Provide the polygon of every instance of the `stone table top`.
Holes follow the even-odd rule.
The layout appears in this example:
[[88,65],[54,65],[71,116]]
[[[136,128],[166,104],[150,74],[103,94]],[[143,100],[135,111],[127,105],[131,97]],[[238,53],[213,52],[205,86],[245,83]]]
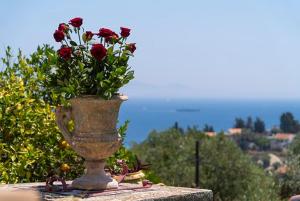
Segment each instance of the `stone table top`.
[[[154,185],[148,188],[145,188],[138,184],[120,183],[119,189],[115,190],[97,191],[89,191],[73,190],[66,192],[55,193],[51,193],[45,192],[45,183],[28,183],[24,184],[16,184],[0,185],[0,201],[1,199],[1,192],[6,192],[26,190],[31,190],[40,192],[41,200],[49,201],[51,200],[60,201],[78,201],[82,200],[89,201],[213,201],[213,194],[211,190],[188,188],[178,187],[164,186]],[[71,182],[67,182],[68,184]]]

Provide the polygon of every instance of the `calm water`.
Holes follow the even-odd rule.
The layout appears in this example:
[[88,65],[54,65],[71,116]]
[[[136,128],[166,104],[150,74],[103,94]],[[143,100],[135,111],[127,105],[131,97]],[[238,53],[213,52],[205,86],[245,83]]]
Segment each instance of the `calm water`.
[[213,125],[216,131],[226,130],[233,126],[235,117],[241,117],[245,118],[250,115],[254,118],[259,117],[265,121],[267,128],[271,128],[274,125],[279,125],[279,118],[281,113],[289,111],[293,113],[296,119],[300,119],[300,101],[255,101],[207,100],[152,100],[130,99],[122,105],[119,118],[122,124],[125,120],[130,120],[129,128],[127,134],[127,143],[134,141],[139,142],[145,139],[150,131],[154,129],[159,131],[171,127],[176,120],[182,128],[195,125],[202,129],[205,123]]

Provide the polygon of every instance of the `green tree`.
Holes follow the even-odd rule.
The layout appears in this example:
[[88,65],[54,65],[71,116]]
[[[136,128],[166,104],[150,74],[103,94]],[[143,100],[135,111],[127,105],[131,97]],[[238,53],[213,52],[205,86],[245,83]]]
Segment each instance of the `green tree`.
[[207,124],[205,124],[203,130],[203,132],[214,132],[214,130],[213,126],[211,126]]
[[264,121],[259,118],[256,118],[255,122],[254,123],[254,132],[260,133],[264,133],[265,131],[265,125]]
[[236,118],[235,121],[234,128],[245,128],[245,121],[241,118]]
[[168,185],[181,186],[185,186],[189,187],[194,186],[194,174],[195,176],[194,161],[195,143],[198,139],[201,143],[200,150],[200,179],[202,188],[213,189],[215,200],[231,201],[234,200],[244,201],[271,200],[277,200],[276,189],[272,178],[265,175],[264,171],[253,164],[250,158],[243,154],[243,152],[237,147],[235,143],[222,134],[212,138],[206,136],[195,128],[191,128],[183,134],[174,129],[171,129],[161,132],[152,131],[146,140],[139,144],[132,145],[132,151],[138,155],[144,162],[152,164],[151,168],[152,172],[160,178],[162,182]]
[[248,117],[247,118],[247,119],[245,127],[251,131],[254,129],[252,117],[250,116]]
[[243,130],[242,135],[236,135],[231,137],[237,144],[242,150],[248,150],[250,145],[250,143],[254,143],[257,146],[253,147],[256,148],[259,150],[269,150],[270,148],[271,141],[266,136],[256,133],[251,132],[253,131],[247,130]]
[[280,128],[283,132],[288,133],[296,133],[300,131],[300,126],[298,121],[294,119],[294,117],[292,113],[288,112],[284,113],[283,113],[280,118]]
[[183,128],[180,127],[178,122],[176,121],[173,126],[172,128],[176,129],[177,130],[181,133],[185,132],[184,131]]

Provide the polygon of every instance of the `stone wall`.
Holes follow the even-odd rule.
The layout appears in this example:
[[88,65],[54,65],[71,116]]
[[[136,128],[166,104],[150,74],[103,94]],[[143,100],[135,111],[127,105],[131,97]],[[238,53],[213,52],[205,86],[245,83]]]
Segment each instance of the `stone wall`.
[[[36,192],[32,194],[32,201],[36,201],[36,195],[38,194],[40,198],[39,200],[71,201],[77,201],[81,200],[90,201],[213,201],[213,194],[211,190],[199,189],[176,187],[154,185],[149,188],[145,188],[137,184],[133,184],[121,183],[118,190],[96,191],[89,191],[71,190],[71,189],[66,192],[59,192],[53,193],[45,192],[45,183],[31,183],[27,184],[1,185],[0,188],[0,201],[11,201],[3,197],[10,194],[15,196],[19,193],[25,195],[23,192],[30,192],[26,194],[27,196],[31,193]],[[20,196],[16,201],[24,201],[24,197]],[[61,186],[57,186],[58,189]]]

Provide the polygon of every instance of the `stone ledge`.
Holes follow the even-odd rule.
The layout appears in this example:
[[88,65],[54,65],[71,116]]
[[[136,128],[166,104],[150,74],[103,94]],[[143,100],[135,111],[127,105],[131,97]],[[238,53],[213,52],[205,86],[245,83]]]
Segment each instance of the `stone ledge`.
[[154,185],[149,188],[141,188],[141,185],[124,183],[120,184],[120,189],[112,191],[95,192],[87,194],[86,191],[72,190],[74,191],[59,194],[53,193],[47,193],[43,192],[44,187],[45,183],[30,183],[26,184],[0,185],[0,194],[2,190],[3,191],[33,190],[40,192],[42,200],[69,201],[78,201],[82,200],[89,201],[213,201],[213,194],[211,190],[199,189],[177,187],[163,186]]

